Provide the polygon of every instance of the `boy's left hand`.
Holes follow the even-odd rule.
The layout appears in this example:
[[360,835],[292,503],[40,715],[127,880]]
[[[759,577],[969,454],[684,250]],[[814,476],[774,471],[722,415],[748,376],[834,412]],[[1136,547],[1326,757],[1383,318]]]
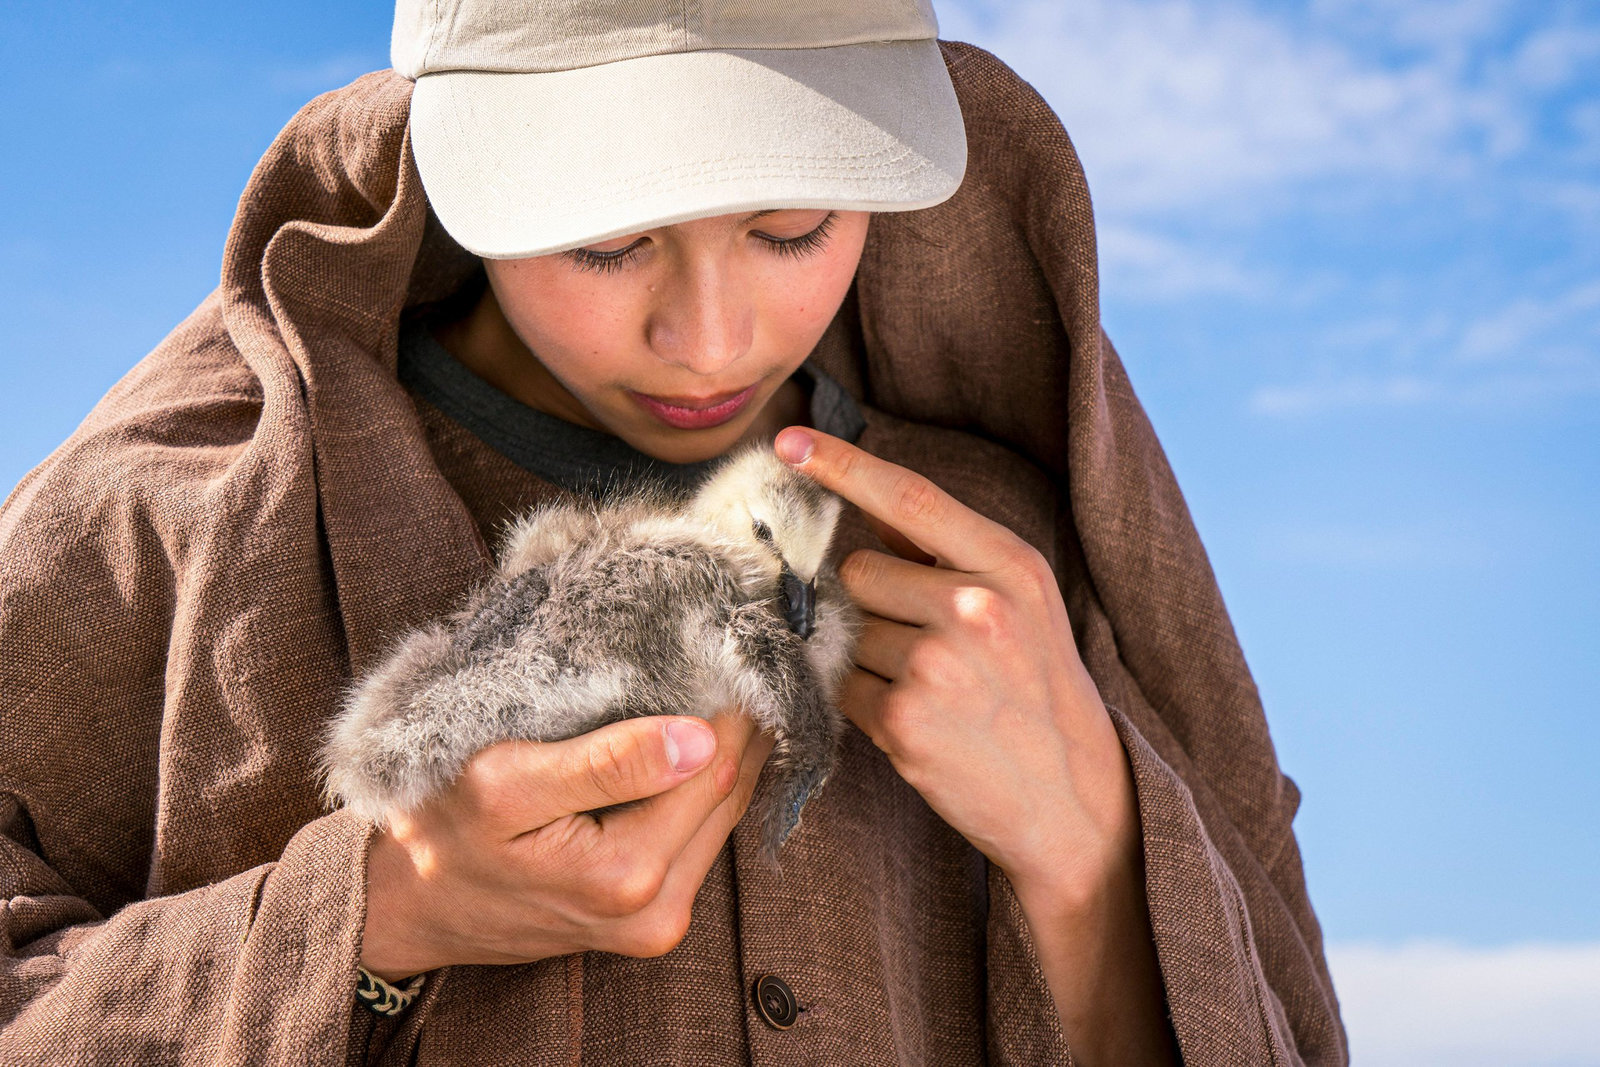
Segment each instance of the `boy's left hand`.
[[1130,766],[1094,682],[1080,660],[1056,578],[1041,553],[1003,526],[966,507],[924,477],[816,430],[790,427],[776,441],[778,456],[861,509],[895,555],[869,550],[854,551],[840,566],[840,579],[867,618],[840,700],[842,709],[940,816],[1008,874],[1019,895],[1091,894],[1140,847]]

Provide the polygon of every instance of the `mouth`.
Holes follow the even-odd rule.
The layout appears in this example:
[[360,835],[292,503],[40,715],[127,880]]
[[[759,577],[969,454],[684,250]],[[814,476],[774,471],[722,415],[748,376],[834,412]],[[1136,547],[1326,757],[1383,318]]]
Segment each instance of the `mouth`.
[[637,404],[660,421],[677,429],[696,429],[713,427],[731,420],[748,404],[757,391],[758,383],[736,392],[702,397],[661,397],[630,391],[629,394]]

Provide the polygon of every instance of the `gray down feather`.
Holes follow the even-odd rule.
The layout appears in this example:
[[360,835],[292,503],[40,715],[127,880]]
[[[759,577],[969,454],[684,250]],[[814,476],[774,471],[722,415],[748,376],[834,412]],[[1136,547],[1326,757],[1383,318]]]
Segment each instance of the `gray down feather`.
[[502,740],[563,740],[630,716],[661,714],[706,716],[739,705],[776,738],[761,820],[764,849],[771,860],[833,768],[843,721],[834,700],[849,667],[859,619],[826,559],[841,501],[761,449],[749,449],[721,463],[687,501],[660,490],[636,492],[597,504],[560,504],[537,509],[514,525],[500,553],[496,574],[454,614],[407,634],[385,661],[357,682],[328,733],[322,760],[329,799],[383,824],[391,811],[412,811],[452,784],[475,753]]

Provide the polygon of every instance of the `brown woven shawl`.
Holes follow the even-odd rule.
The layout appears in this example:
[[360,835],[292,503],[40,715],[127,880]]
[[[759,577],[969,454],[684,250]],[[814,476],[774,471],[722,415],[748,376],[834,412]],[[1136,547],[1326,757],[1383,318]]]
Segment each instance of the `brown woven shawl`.
[[[313,101],[288,125],[252,176],[229,238],[221,287],[115,388],[65,444],[15,490],[0,521],[0,1064],[679,1063],[1064,1063],[1069,1055],[1011,889],[853,730],[841,770],[787,850],[782,879],[760,867],[747,819],[707,880],[686,942],[657,961],[589,954],[518,967],[456,967],[437,972],[399,1024],[380,1024],[353,1003],[369,826],[320,809],[312,769],[318,734],[346,683],[401,629],[445,610],[487,569],[483,529],[496,514],[546,490],[411,398],[394,380],[397,324],[404,308],[451,293],[477,266],[431,220],[405,135],[410,83],[386,71]],[[1085,178],[1060,123],[1036,93],[989,53],[943,45],[966,118],[972,161],[959,194],[932,210],[875,216],[855,288],[815,356],[866,405],[865,447],[922,471],[1037,544],[1054,562],[1083,656],[1110,707],[1134,769],[1143,826],[1150,909],[1174,1024],[1188,1065],[1345,1063],[1344,1037],[1291,826],[1299,794],[1278,768],[1256,691],[1178,487],[1099,319],[1095,243]],[[800,1026],[778,1033],[750,1011],[747,983],[766,971],[783,975],[808,1009]]]

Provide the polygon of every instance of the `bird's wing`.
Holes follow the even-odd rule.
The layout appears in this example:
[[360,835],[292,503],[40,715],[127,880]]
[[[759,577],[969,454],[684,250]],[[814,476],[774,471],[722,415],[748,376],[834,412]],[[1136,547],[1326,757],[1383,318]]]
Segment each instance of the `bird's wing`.
[[549,583],[541,569],[532,569],[494,584],[478,605],[464,616],[454,636],[454,650],[462,655],[507,643],[516,631],[530,624],[536,611],[549,595]]
[[577,545],[595,536],[604,526],[602,511],[592,505],[559,503],[542,506],[526,513],[510,527],[498,554],[498,569],[501,576],[512,576],[532,568],[547,566],[573,551]]

